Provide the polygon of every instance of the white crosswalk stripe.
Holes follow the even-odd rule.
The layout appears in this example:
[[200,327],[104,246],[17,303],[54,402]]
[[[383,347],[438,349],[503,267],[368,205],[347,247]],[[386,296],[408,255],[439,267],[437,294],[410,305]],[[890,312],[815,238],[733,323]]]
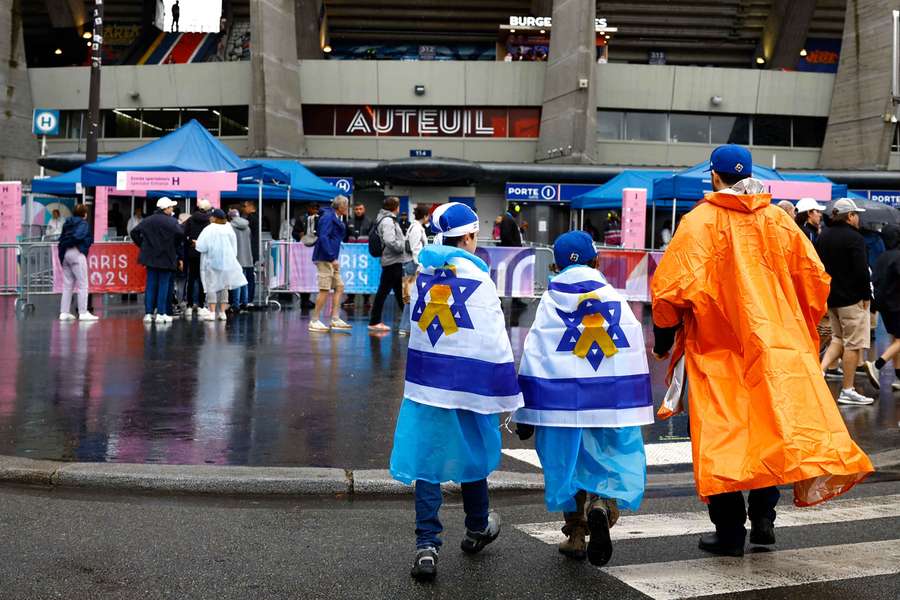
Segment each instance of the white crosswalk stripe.
[[603,570],[632,587],[656,600],[671,600],[740,592],[900,573],[900,540],[881,541],[749,554],[742,558],[715,558],[611,567]]
[[[656,466],[682,464],[688,464],[692,463],[691,443],[688,441],[667,443],[645,444],[645,450],[648,466]],[[512,458],[529,464],[540,469],[541,465],[537,453],[534,449],[502,449],[503,454]]]
[[[834,501],[807,508],[797,508],[790,506],[778,509],[776,524],[777,528],[793,527],[895,517],[900,517],[900,494],[870,498]],[[611,538],[615,540],[638,539],[698,534],[710,532],[714,529],[706,513],[702,512],[661,514],[641,514],[621,517],[616,526],[610,530]],[[564,539],[561,522],[516,525],[519,530],[548,544],[556,544]]]
[[[755,553],[749,553],[743,558],[715,557],[606,567],[603,571],[656,600],[688,598],[873,576],[900,574],[900,539],[851,544],[833,545]],[[808,508],[783,507],[778,510],[776,531],[787,528],[871,520],[900,518],[900,494],[873,497],[839,500]],[[706,512],[624,515],[610,532],[614,541],[693,535],[713,531]],[[555,544],[563,540],[560,522],[515,525],[517,529],[547,544]],[[881,521],[896,529],[896,523]]]

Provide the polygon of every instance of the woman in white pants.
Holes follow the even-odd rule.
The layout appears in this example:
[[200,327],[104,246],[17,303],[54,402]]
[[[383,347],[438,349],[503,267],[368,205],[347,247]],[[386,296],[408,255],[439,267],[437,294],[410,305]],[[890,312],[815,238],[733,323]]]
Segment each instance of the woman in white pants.
[[75,208],[72,216],[64,223],[58,244],[58,253],[63,275],[63,288],[61,300],[59,321],[71,321],[77,319],[70,311],[73,291],[77,289],[78,297],[78,319],[82,321],[95,321],[99,318],[88,312],[88,274],[87,257],[88,251],[93,241],[89,225],[85,219],[87,215],[87,206],[79,203]]
[[226,320],[226,312],[228,305],[228,291],[246,285],[247,281],[237,258],[237,241],[235,231],[227,222],[225,212],[217,208],[212,211],[209,225],[202,230],[195,243],[196,250],[201,254],[200,273],[203,287],[206,292],[210,315],[202,317],[205,321]]

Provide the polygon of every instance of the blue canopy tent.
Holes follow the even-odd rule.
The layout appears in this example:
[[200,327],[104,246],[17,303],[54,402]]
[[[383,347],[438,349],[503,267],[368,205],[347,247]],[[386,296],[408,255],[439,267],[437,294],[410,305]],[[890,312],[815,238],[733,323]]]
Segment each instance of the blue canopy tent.
[[625,170],[602,185],[591,191],[574,198],[571,203],[572,208],[583,210],[591,210],[621,207],[623,189],[628,188],[644,188],[648,190],[648,202],[654,198],[654,179],[673,176],[673,171],[669,170],[664,171],[660,170]]
[[[654,187],[654,195],[656,199],[670,199],[680,201],[684,200],[696,202],[703,198],[704,194],[712,190],[711,178],[708,160],[688,169],[678,172],[671,176],[656,180]],[[752,172],[754,178],[765,180],[785,180],[781,174],[774,170],[754,163]]]
[[34,179],[32,182],[32,191],[37,194],[48,194],[62,196],[76,196],[78,193],[78,186],[81,182],[81,168],[77,168],[72,171],[53,177],[41,179]]

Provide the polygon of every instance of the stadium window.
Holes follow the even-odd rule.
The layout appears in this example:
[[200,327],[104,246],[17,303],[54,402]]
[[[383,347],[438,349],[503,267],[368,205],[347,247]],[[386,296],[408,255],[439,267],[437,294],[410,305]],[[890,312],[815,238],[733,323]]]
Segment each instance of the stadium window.
[[624,123],[625,113],[620,111],[609,111],[597,110],[597,134],[599,139],[608,140],[622,140],[624,137]]
[[147,138],[161,137],[177,129],[180,125],[180,111],[176,108],[162,108],[158,109],[144,109],[142,115],[142,137]]
[[218,110],[207,108],[192,108],[182,110],[181,123],[188,124],[192,119],[196,120],[214,136],[220,136],[220,114]]
[[710,121],[708,115],[698,114],[684,114],[674,113],[670,115],[670,141],[674,143],[684,142],[697,143],[709,143],[710,131]]
[[60,113],[60,137],[64,139],[81,139],[84,126],[84,119],[85,115],[84,111],[67,110]]
[[108,138],[139,138],[141,134],[141,121],[139,109],[114,109],[102,111],[103,119],[103,137]]
[[750,118],[746,116],[734,115],[712,115],[710,118],[710,140],[712,144],[726,144],[730,143],[734,144],[749,145],[750,141]]
[[815,117],[793,117],[793,146],[798,147],[821,148],[823,145],[827,123],[827,118]]
[[219,109],[221,113],[221,136],[246,136],[249,131],[248,125],[249,121],[248,106],[224,106]]
[[782,116],[757,115],[753,117],[753,137],[752,144],[758,146],[774,146],[791,147],[791,118]]
[[644,141],[666,141],[668,137],[667,132],[667,113],[643,112],[629,112],[625,114],[625,139],[629,140]]

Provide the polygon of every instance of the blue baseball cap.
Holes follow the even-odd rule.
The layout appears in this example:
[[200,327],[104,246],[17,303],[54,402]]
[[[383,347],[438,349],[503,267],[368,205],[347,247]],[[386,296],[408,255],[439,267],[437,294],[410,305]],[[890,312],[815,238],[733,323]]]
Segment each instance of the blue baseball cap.
[[578,264],[585,265],[589,263],[596,257],[597,253],[590,235],[583,231],[570,231],[557,238],[554,244],[554,259],[558,268],[563,269],[574,264]]
[[710,159],[710,166],[706,171],[714,171],[720,173],[746,176],[748,177],[752,175],[752,156],[749,150],[741,146],[733,144],[728,144],[717,147],[712,153]]

